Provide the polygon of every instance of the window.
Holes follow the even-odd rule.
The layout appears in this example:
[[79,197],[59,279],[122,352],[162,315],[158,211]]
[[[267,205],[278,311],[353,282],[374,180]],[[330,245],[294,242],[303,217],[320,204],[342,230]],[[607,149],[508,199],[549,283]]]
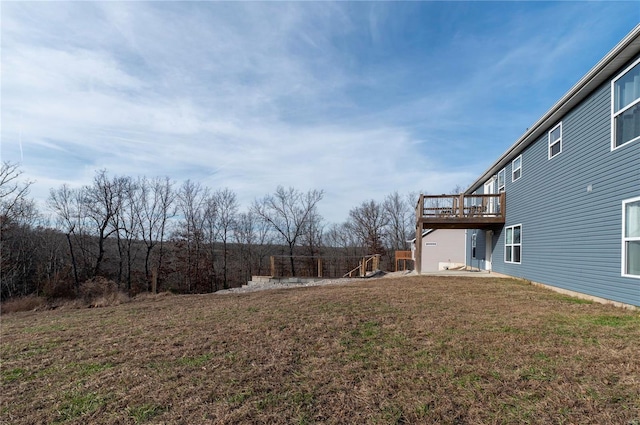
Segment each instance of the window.
[[514,226],[506,227],[505,244],[505,262],[510,263],[514,263],[521,264],[521,244],[522,234],[521,236],[522,225],[516,225]]
[[498,188],[498,192],[501,192],[505,190],[505,173],[506,175],[505,169],[503,169],[498,172],[497,179],[498,183],[497,184]]
[[635,63],[612,81],[612,150],[613,150],[623,145],[640,139],[640,58]]
[[521,155],[512,161],[512,182],[513,182],[517,180],[521,177],[522,173],[522,157]]
[[622,202],[622,208],[622,275],[630,277],[640,278],[640,197],[627,200]]
[[548,134],[548,144],[549,148],[548,159],[550,159],[562,152],[562,121],[557,126],[552,129]]

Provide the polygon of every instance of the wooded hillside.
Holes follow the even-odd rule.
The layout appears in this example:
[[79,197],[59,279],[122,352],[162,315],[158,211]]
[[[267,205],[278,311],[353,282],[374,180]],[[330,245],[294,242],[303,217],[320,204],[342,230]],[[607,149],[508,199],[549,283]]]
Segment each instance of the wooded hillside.
[[32,181],[25,180],[18,165],[4,162],[0,171],[0,191],[1,295],[2,299],[33,294],[51,297],[71,297],[77,293],[82,283],[96,277],[103,277],[116,283],[120,290],[133,294],[146,291],[173,291],[181,293],[211,292],[244,284],[254,275],[270,274],[269,256],[289,256],[288,273],[293,276],[303,273],[305,266],[297,266],[291,256],[343,258],[345,264],[358,261],[351,258],[371,254],[381,254],[383,268],[393,268],[393,251],[408,249],[408,241],[414,233],[414,196],[391,193],[383,201],[367,200],[352,208],[344,223],[327,223],[317,210],[324,197],[323,189],[304,192],[292,187],[279,187],[242,211],[235,193],[227,188],[212,189],[190,180],[179,184],[168,177],[111,176],[106,170],[97,171],[90,185],[74,188],[66,184],[51,189],[45,208],[41,210],[28,194]]

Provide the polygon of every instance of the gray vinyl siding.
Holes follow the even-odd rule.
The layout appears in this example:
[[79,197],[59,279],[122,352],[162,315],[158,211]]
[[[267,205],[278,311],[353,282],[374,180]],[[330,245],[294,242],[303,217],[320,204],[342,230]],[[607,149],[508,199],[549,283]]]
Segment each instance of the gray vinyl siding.
[[[622,200],[640,196],[640,140],[611,151],[611,90],[610,81],[601,86],[575,108],[562,118],[562,152],[549,160],[547,132],[522,152],[522,177],[515,182],[511,182],[511,162],[506,167],[506,226],[522,224],[522,255],[521,264],[504,263],[504,228],[495,229],[492,267],[493,271],[611,300],[640,306],[640,279],[621,276]],[[478,256],[484,259],[484,232],[478,232]],[[589,184],[593,187],[591,192],[586,191]],[[558,121],[549,124],[552,129]]]
[[[467,240],[468,254],[466,260],[466,264],[474,268],[478,268],[483,270],[486,269],[486,265],[485,261],[486,257],[486,245],[485,232],[482,230],[470,229],[467,233]],[[472,236],[474,232],[476,232],[477,242],[476,253],[475,258],[472,254],[472,250],[471,246]]]

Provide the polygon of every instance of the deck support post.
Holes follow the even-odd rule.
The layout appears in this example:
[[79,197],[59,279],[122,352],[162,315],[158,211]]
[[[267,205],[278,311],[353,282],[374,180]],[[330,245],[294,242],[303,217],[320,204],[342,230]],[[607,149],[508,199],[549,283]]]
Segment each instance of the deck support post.
[[418,274],[422,273],[421,272],[422,249],[422,226],[419,222],[416,228],[415,254],[415,269]]

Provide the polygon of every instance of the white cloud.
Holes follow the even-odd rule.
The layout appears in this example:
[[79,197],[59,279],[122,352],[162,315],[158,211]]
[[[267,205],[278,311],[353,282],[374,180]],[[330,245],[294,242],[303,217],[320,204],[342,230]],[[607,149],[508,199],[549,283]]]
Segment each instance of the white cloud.
[[[507,23],[479,38],[459,22],[457,13],[447,13],[444,28],[460,28],[454,35],[436,29],[419,49],[413,44],[411,28],[403,28],[406,19],[422,7],[447,10],[447,4],[408,5],[325,3],[248,3],[170,2],[36,3],[2,3],[2,159],[20,160],[22,142],[25,172],[39,181],[34,193],[41,197],[63,181],[76,186],[90,181],[96,169],[105,168],[113,174],[167,176],[177,180],[196,179],[214,188],[233,188],[245,205],[282,185],[327,190],[322,212],[331,221],[343,220],[349,209],[366,199],[381,199],[392,190],[441,192],[471,182],[490,160],[466,153],[491,130],[522,127],[523,116],[506,124],[487,123],[487,117],[498,111],[496,93],[509,80],[518,89],[517,72],[543,80],[548,67],[585,39],[584,29],[556,44],[554,36],[541,36],[522,41],[539,21]],[[534,58],[541,49],[550,52],[544,63]],[[405,14],[393,15],[401,7]],[[498,31],[512,31],[506,37]]]

